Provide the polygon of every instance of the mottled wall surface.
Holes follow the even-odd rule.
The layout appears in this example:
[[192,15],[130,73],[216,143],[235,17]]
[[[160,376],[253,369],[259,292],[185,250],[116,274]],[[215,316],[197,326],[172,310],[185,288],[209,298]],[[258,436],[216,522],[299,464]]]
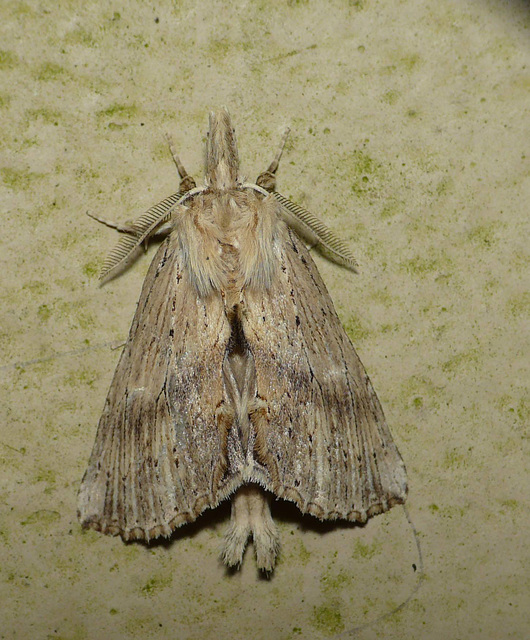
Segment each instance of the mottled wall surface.
[[[530,422],[528,253],[530,184],[528,130],[530,75],[530,6],[524,2],[479,1],[190,2],[41,3],[5,0],[0,7],[0,196],[2,226],[0,466],[1,638],[329,638],[372,622],[357,635],[363,638],[523,638],[530,626],[529,457]],[[169,543],[147,547],[81,531],[76,519],[76,496],[119,351],[113,348],[125,339],[153,247],[121,277],[98,289],[97,273],[116,236],[87,217],[85,211],[124,222],[176,190],[179,181],[161,133],[171,132],[188,171],[200,176],[208,109],[224,105],[230,108],[238,134],[243,169],[252,180],[269,163],[286,123],[293,129],[279,173],[279,190],[323,218],[346,242],[362,265],[356,276],[315,256],[343,321],[375,385],[410,475],[409,509],[423,548],[426,579],[408,604],[395,615],[379,619],[403,602],[417,585],[419,563],[413,534],[400,507],[364,526],[324,526],[289,505],[274,505],[283,543],[281,560],[271,581],[259,579],[249,548],[242,571],[230,576],[217,558],[229,511],[224,506],[179,531]]]

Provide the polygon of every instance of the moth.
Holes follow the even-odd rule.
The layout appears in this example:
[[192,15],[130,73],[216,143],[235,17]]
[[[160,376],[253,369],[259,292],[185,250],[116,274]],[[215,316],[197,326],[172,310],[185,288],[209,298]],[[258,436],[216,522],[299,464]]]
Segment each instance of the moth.
[[369,378],[339,320],[330,297],[305,242],[317,243],[337,261],[354,266],[353,256],[322,222],[275,191],[275,177],[286,136],[269,168],[252,184],[240,177],[237,144],[229,113],[225,109],[210,114],[206,153],[206,181],[198,188],[172,149],[181,180],[179,191],[149,210],[134,223],[119,227],[125,234],[104,263],[102,278],[108,278],[125,265],[148,238],[166,227],[170,233],[159,247],[147,274],[132,325],[108,394],[90,460],[79,491],[78,514],[82,525],[130,541],[166,536],[231,496],[231,521],[225,536],[222,557],[227,566],[240,566],[248,540],[252,537],[259,570],[272,572],[279,549],[279,534],[270,512],[271,497],[294,502],[301,511],[323,520],[341,519],[361,523],[407,499],[406,471]]

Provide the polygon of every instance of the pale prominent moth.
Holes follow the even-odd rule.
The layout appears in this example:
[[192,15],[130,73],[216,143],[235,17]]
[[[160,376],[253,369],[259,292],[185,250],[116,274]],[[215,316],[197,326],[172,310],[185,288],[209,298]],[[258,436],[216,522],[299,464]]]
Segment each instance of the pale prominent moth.
[[169,234],[158,249],[145,280],[136,313],[100,419],[95,444],[79,493],[79,517],[83,525],[128,540],[170,536],[174,529],[197,518],[204,511],[231,497],[232,513],[222,555],[226,565],[239,566],[250,536],[253,540],[259,569],[272,572],[279,547],[279,535],[270,513],[271,497],[294,502],[301,511],[323,520],[343,519],[360,523],[406,500],[407,488],[405,468],[367,374],[339,320],[332,301],[302,238],[308,238],[337,260],[354,266],[350,252],[319,220],[275,191],[275,177],[285,138],[272,165],[252,185],[241,180],[235,135],[227,110],[211,113],[206,151],[206,185],[198,189],[173,152],[181,180],[179,191],[154,207],[129,226],[117,227],[126,233],[104,263],[102,278],[115,274],[150,236],[169,226]]

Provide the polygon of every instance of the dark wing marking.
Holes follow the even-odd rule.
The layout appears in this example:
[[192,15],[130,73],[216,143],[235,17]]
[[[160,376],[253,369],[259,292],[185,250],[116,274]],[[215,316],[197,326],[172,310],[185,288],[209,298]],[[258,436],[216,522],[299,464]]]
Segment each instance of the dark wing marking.
[[256,433],[255,464],[249,479],[259,482],[278,496],[295,502],[302,512],[308,512],[322,519],[341,518],[360,522],[405,500],[407,491],[405,467],[387,426],[381,406],[363,366],[341,324],[325,286],[310,255],[301,241],[292,230],[284,228],[281,265],[277,279],[268,292],[246,292],[246,308],[242,324],[255,364],[259,401],[266,409],[250,415]]
[[199,299],[183,267],[176,238],[172,235],[161,246],[148,272],[127,342],[116,370],[99,424],[95,444],[79,493],[79,516],[84,526],[112,534],[120,534],[124,539],[149,538],[169,534],[175,527],[195,519],[205,508],[216,506],[239,482],[227,471],[225,434],[220,431],[217,412],[223,405],[222,367],[230,332],[221,296],[216,292],[204,300]]

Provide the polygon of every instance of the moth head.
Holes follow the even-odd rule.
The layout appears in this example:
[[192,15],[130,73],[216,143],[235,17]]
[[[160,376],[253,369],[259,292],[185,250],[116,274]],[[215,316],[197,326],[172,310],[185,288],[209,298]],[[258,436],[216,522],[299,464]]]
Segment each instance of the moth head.
[[224,108],[216,112],[211,112],[209,118],[209,128],[206,146],[206,181],[209,188],[220,190],[235,189],[238,178],[239,162],[236,137],[227,108]]

